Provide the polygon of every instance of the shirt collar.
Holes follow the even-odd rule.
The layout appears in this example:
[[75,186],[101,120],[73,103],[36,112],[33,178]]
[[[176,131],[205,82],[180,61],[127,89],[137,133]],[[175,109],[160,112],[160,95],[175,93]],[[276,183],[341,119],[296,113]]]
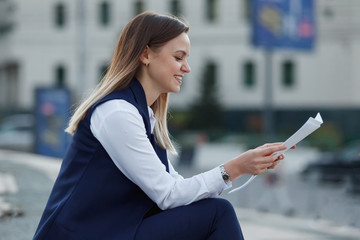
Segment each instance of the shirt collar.
[[150,121],[151,129],[151,133],[153,133],[154,125],[155,127],[156,120],[153,110],[148,106],[149,117]]

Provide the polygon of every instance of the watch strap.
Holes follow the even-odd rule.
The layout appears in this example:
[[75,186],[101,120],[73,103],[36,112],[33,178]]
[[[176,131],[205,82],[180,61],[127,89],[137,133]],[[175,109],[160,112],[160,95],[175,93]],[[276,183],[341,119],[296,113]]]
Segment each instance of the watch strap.
[[228,183],[230,181],[230,177],[228,173],[226,171],[224,167],[224,165],[221,165],[219,166],[222,177],[225,183]]

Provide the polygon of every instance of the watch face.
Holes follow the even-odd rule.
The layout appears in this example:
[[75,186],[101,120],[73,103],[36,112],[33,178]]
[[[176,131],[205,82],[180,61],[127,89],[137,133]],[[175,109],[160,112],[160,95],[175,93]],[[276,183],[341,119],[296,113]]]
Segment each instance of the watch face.
[[228,181],[229,180],[229,176],[227,175],[223,175],[223,180]]

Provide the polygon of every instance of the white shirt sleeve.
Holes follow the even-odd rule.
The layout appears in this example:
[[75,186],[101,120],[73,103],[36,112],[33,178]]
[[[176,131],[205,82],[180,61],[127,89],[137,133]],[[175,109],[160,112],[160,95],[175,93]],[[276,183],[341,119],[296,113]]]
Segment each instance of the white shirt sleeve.
[[175,179],[179,179],[183,180],[185,178],[177,172],[174,168],[171,162],[168,160],[169,170],[170,175],[174,177]]
[[219,195],[226,189],[231,187],[231,183],[225,184],[222,178],[220,170],[218,167],[206,172],[185,179],[176,172],[169,161],[169,174],[164,165],[158,157],[151,144],[147,136],[143,120],[136,107],[124,100],[111,100],[102,104],[95,109],[91,117],[91,123],[90,127],[93,134],[100,142],[121,172],[128,178],[137,185],[163,210],[189,204],[198,200]]

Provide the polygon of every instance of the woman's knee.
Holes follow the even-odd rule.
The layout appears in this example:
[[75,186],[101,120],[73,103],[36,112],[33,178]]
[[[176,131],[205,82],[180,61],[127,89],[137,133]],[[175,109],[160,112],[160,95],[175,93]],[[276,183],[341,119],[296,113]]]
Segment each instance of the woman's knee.
[[243,239],[240,225],[233,206],[228,200],[220,198],[215,198],[208,201],[212,205],[213,211],[215,214],[215,220],[213,223],[212,232],[211,239]]
[[224,214],[229,215],[233,217],[236,217],[235,211],[232,204],[227,200],[222,198],[210,198],[205,200],[207,201],[207,204],[211,205],[212,210],[213,209],[216,209],[216,211],[218,215],[222,215]]
[[217,208],[219,211],[225,213],[230,214],[234,216],[235,216],[235,211],[233,206],[228,200],[220,198],[218,198],[216,202]]

